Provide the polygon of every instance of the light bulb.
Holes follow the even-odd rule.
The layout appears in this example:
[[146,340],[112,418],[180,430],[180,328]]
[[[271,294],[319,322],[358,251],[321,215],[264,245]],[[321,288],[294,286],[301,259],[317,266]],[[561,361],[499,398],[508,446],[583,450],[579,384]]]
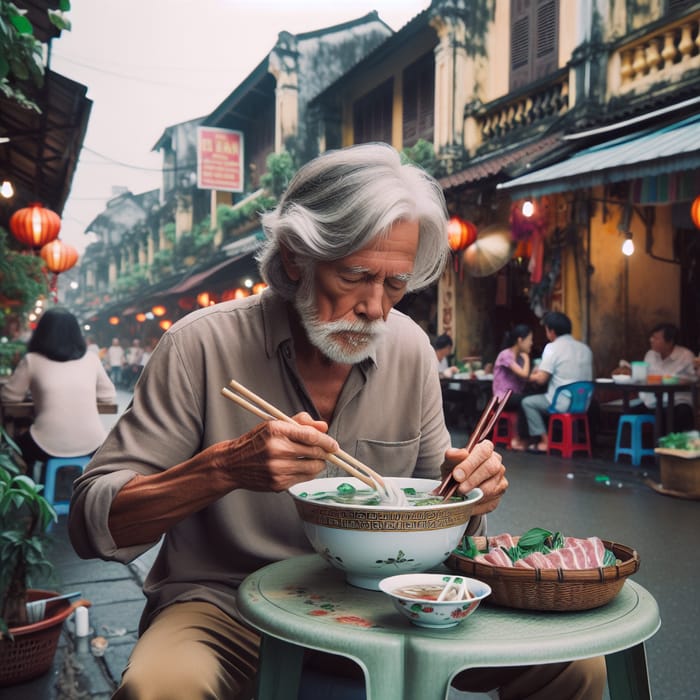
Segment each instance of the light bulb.
[[634,252],[634,243],[632,238],[627,238],[624,242],[622,246],[622,253],[627,256],[631,256]]
[[527,200],[523,203],[521,211],[523,215],[528,218],[532,216],[534,213],[535,208],[534,204],[531,200]]
[[5,198],[10,199],[14,194],[14,188],[12,184],[9,180],[4,180],[0,186],[0,195]]

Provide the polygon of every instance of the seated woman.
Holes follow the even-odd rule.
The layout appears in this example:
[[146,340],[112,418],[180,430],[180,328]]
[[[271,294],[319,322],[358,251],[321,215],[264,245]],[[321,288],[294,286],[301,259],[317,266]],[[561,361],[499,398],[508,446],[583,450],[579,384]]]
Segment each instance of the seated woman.
[[512,392],[505,407],[505,411],[518,411],[518,436],[511,441],[511,449],[522,451],[527,450],[527,442],[526,438],[528,434],[527,424],[523,413],[519,410],[531,368],[530,357],[533,341],[533,333],[526,324],[518,324],[505,335],[504,348],[498,355],[494,364],[492,390],[494,395],[501,398],[509,388]]
[[36,461],[46,462],[49,457],[72,457],[93,454],[106,437],[106,431],[100,419],[97,402],[115,402],[116,390],[96,353],[87,351],[87,346],[76,317],[66,309],[56,307],[44,311],[28,344],[26,355],[19,362],[13,374],[1,390],[3,401],[23,401],[29,393],[34,403],[35,417],[28,430],[15,438],[29,470]]

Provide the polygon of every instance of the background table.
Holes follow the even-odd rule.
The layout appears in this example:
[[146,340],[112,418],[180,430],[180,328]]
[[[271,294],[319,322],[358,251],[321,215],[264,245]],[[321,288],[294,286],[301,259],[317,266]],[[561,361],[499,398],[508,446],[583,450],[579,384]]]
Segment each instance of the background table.
[[[31,422],[34,417],[34,401],[8,402],[0,403],[0,423],[2,423],[10,436],[13,436],[15,432],[15,422],[20,421]],[[99,414],[116,414],[118,411],[118,404],[116,403],[98,403],[97,406]]]
[[568,613],[541,613],[500,608],[482,603],[478,610],[457,627],[439,631],[415,627],[397,612],[385,594],[349,586],[341,573],[317,555],[307,555],[272,564],[249,576],[239,588],[238,605],[242,616],[263,634],[258,700],[282,700],[296,696],[304,647],[346,656],[356,661],[365,673],[368,700],[444,700],[452,677],[466,668],[541,664],[606,655],[611,700],[647,700],[650,696],[643,642],[654,634],[660,626],[657,602],[644,588],[628,580],[613,601],[598,609]]
[[[625,383],[618,383],[606,380],[595,379],[595,388],[600,391],[604,390],[621,394],[622,402],[622,413],[629,413],[630,399],[640,392],[654,393],[656,400],[654,434],[654,445],[658,444],[663,424],[663,411],[666,410],[666,433],[673,432],[674,422],[674,406],[676,393],[690,393],[692,398],[693,412],[694,416],[697,406],[697,382],[683,382],[676,384],[669,384],[657,383],[653,384],[633,382]],[[664,408],[664,396],[668,396],[667,405]]]

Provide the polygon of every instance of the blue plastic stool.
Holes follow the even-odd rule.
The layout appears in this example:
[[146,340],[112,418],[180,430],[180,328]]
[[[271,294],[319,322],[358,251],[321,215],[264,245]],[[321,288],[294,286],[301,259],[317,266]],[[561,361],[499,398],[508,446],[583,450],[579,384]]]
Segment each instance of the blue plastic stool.
[[[656,457],[653,447],[649,448],[643,448],[643,426],[647,424],[653,426],[655,422],[655,417],[651,415],[639,414],[622,414],[619,419],[614,460],[618,463],[620,455],[629,455],[631,459],[631,464],[635,466],[639,466],[643,457],[648,456]],[[623,431],[625,425],[629,425],[629,443],[624,446],[622,444]]]
[[52,457],[47,460],[45,482],[43,495],[54,508],[58,515],[63,515],[68,514],[70,501],[68,500],[56,501],[55,497],[56,481],[57,474],[60,469],[70,467],[76,467],[80,469],[81,475],[91,458],[90,454],[76,457]]

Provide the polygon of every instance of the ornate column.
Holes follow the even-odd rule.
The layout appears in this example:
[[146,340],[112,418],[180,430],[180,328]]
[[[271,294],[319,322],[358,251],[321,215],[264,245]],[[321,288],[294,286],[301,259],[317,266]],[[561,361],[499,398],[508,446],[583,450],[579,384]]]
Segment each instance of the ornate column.
[[455,161],[464,153],[464,107],[472,98],[475,83],[474,76],[474,59],[467,54],[466,0],[449,0],[435,3],[430,23],[437,33],[439,42],[435,49],[435,110],[434,146],[437,156],[446,161],[447,170],[451,172]]
[[286,139],[297,135],[299,110],[298,103],[299,92],[298,83],[298,54],[295,36],[283,31],[279,33],[277,43],[269,55],[269,72],[276,78],[275,137],[275,152],[279,153],[284,148]]

